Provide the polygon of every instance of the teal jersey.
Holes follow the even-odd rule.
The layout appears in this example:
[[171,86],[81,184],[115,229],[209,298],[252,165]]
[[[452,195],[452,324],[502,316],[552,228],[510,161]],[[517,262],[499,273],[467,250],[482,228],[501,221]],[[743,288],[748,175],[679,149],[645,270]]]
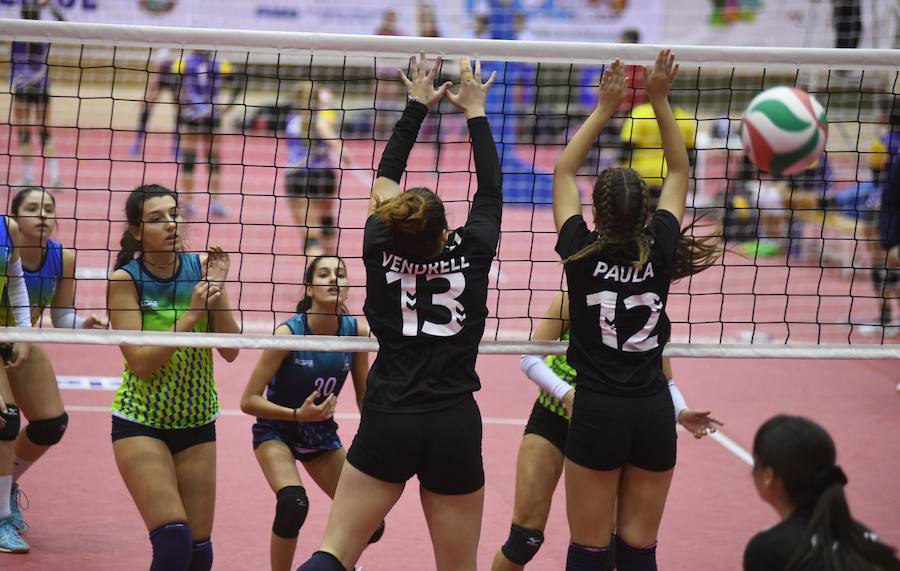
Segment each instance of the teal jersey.
[[[211,348],[178,348],[166,363],[147,378],[139,378],[126,362],[122,383],[113,402],[113,414],[123,419],[161,429],[181,429],[197,427],[213,422],[219,413],[219,403],[213,373]],[[139,260],[132,260],[122,268],[132,277],[137,291],[142,320],[142,329],[150,331],[171,331],[177,318],[189,310],[194,287],[202,276],[199,255],[180,253],[178,267],[173,277],[165,280],[153,276]],[[194,328],[194,332],[208,332],[208,318],[204,317]]]
[[[0,289],[5,295],[8,278],[9,266],[10,260],[13,254],[14,247],[13,242],[8,230],[6,217],[0,214]],[[11,325],[15,325],[14,319]]]
[[[565,355],[551,355],[546,357],[545,361],[549,368],[561,379],[575,387],[576,371],[568,363]],[[569,414],[564,403],[552,395],[541,389],[538,398],[538,402],[550,411],[561,416],[568,417]],[[559,339],[563,340],[568,340],[570,336],[570,330],[565,330]]]

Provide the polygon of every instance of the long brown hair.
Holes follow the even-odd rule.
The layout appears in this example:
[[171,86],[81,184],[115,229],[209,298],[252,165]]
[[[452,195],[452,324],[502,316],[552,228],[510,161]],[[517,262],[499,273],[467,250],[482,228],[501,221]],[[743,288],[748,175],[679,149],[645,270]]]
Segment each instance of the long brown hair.
[[117,255],[114,268],[118,269],[124,266],[134,259],[135,253],[141,252],[143,247],[142,241],[135,239],[131,232],[131,228],[140,227],[143,222],[143,209],[145,201],[155,198],[170,196],[177,201],[177,196],[175,192],[163,186],[155,184],[150,184],[137,187],[129,195],[125,204],[125,210],[127,225],[120,240],[120,249]]
[[[721,230],[712,223],[697,224],[705,219],[705,215],[700,215],[682,229],[673,260],[672,277],[673,281],[699,273],[714,265],[723,255],[725,250]],[[715,228],[715,233],[696,237],[695,232],[699,228]]]
[[397,196],[378,204],[373,213],[377,218],[389,226],[392,240],[392,251],[402,257],[412,259],[423,259],[436,255],[441,247],[440,239],[442,231],[448,227],[443,203],[439,197],[428,188],[411,188]]

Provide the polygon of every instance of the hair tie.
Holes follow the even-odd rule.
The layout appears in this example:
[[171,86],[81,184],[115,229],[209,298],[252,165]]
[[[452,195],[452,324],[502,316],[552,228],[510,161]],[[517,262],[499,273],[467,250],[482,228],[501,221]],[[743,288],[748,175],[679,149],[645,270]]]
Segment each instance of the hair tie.
[[834,465],[819,472],[817,476],[817,482],[819,489],[824,490],[833,485],[845,486],[848,482],[847,477],[839,465]]

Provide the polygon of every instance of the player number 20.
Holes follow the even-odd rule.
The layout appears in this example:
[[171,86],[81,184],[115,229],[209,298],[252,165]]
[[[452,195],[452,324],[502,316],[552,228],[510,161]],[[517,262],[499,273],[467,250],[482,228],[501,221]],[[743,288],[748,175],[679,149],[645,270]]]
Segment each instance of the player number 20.
[[[435,323],[427,320],[423,320],[421,332],[428,335],[440,337],[446,337],[454,335],[462,329],[462,324],[465,319],[465,310],[462,304],[457,299],[463,292],[465,288],[465,278],[462,273],[455,272],[445,274],[424,276],[427,281],[438,279],[449,281],[449,286],[446,292],[432,294],[430,303],[446,308],[449,312],[450,318],[448,323]],[[388,284],[400,281],[400,302],[403,327],[402,332],[403,336],[413,337],[417,335],[419,331],[418,305],[419,301],[416,288],[418,276],[391,271],[386,273],[386,279]]]
[[320,377],[315,379],[314,383],[317,390],[321,396],[330,396],[334,391],[336,387],[337,381],[336,377],[327,377],[329,378]]
[[627,340],[622,346],[618,348],[618,338],[616,324],[616,310],[618,303],[618,293],[614,291],[602,291],[585,296],[587,306],[600,306],[599,322],[602,340],[605,345],[615,349],[627,352],[642,352],[651,350],[658,347],[658,336],[651,335],[659,320],[663,307],[660,297],[652,292],[630,296],[624,299],[623,303],[626,310],[630,310],[637,307],[645,306],[650,308],[650,315],[644,326]]

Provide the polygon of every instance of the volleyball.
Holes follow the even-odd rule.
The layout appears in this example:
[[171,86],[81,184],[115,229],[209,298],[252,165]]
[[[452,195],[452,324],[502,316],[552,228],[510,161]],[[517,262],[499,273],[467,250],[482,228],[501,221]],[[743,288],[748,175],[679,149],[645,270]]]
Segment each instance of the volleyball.
[[777,175],[791,175],[809,168],[819,160],[826,145],[828,131],[827,120],[823,107],[814,97],[802,90],[793,87],[779,86],[764,91],[752,99],[741,119],[741,137],[744,151],[752,162],[762,170]]

